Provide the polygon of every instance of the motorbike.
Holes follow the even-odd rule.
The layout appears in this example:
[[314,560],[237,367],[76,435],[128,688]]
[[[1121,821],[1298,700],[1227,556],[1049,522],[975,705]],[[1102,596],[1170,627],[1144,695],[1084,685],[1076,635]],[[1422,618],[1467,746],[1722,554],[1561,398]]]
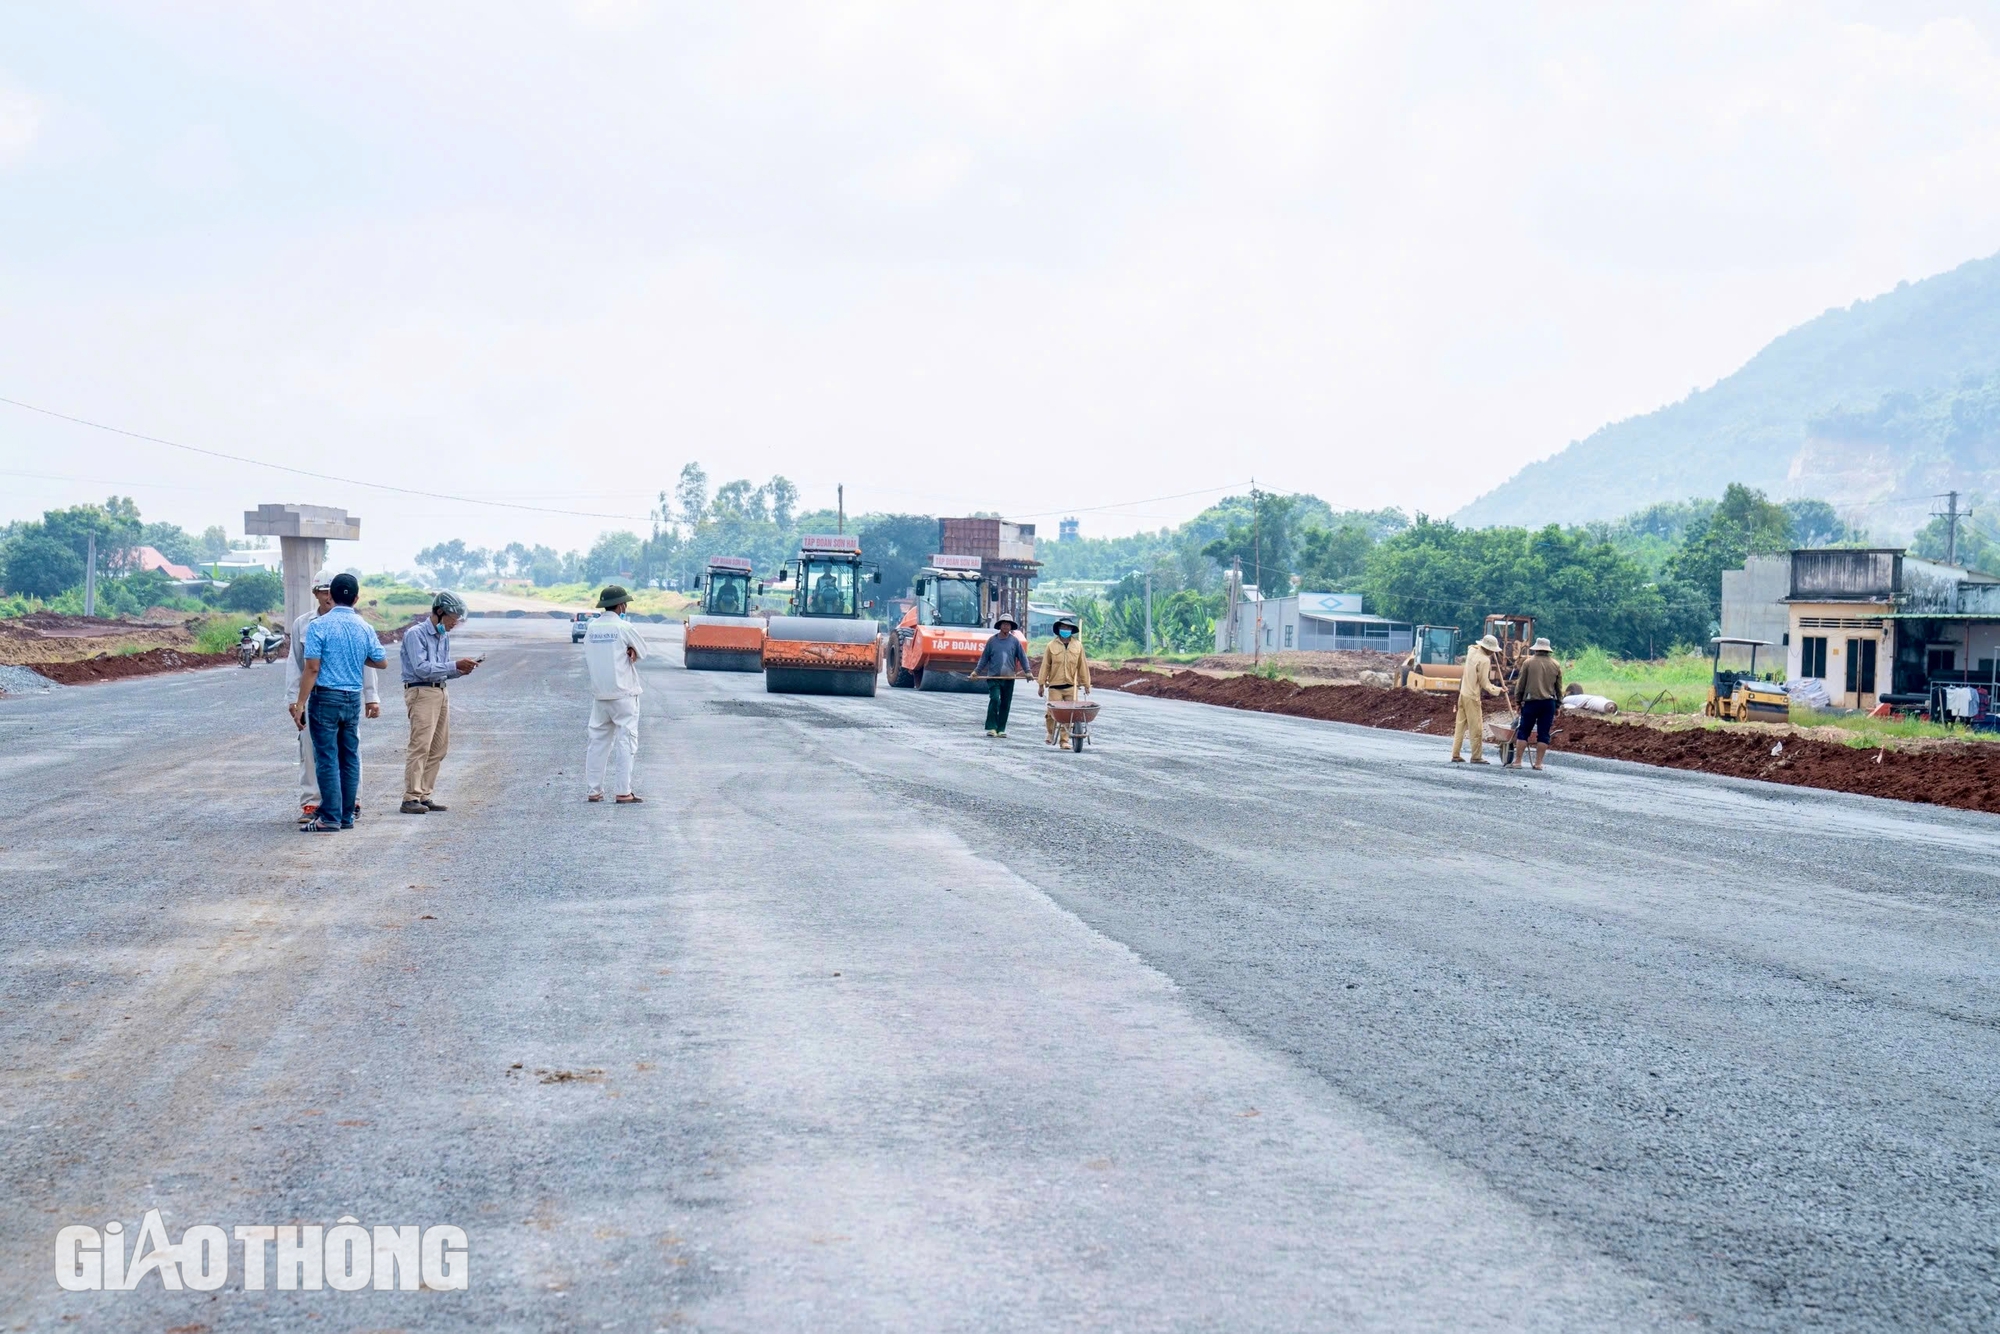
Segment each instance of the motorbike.
[[243,627],[240,632],[237,654],[241,666],[247,668],[260,658],[267,663],[275,662],[285,644],[285,635],[260,623]]

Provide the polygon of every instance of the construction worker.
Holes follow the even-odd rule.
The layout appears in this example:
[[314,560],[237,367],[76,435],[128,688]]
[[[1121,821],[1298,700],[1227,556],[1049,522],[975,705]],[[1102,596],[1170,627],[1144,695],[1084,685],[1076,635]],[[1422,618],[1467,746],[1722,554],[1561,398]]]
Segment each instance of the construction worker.
[[641,684],[636,662],[647,656],[647,646],[634,625],[625,616],[630,596],[621,586],[609,585],[600,592],[599,605],[604,612],[592,621],[585,639],[585,656],[593,698],[589,718],[585,770],[588,802],[602,802],[607,765],[612,769],[615,803],[636,804],[642,800],[633,790],[632,775],[638,744]]
[[[307,629],[316,618],[329,612],[333,605],[330,576],[323,572],[311,584],[317,607],[295,619],[290,629],[286,676],[287,699],[296,697],[303,672],[304,646]],[[300,824],[316,817],[320,799],[310,725],[301,724],[297,728],[300,768],[299,772]],[[362,693],[364,716],[372,720],[380,717],[379,670],[372,664],[365,664]],[[357,770],[357,804],[359,789],[359,779]]]
[[331,609],[307,626],[300,683],[290,710],[296,724],[311,727],[320,801],[314,820],[299,825],[301,832],[320,833],[353,828],[358,817],[359,735],[365,665],[387,662],[378,634],[352,610],[360,592],[358,578],[345,572],[330,580]]
[[724,581],[715,599],[716,610],[718,614],[736,615],[742,613],[742,591],[737,581],[732,579]]
[[844,592],[834,574],[828,571],[820,575],[811,592],[809,600],[809,609],[813,614],[832,615],[844,614],[846,607]]
[[[1053,640],[1043,652],[1036,674],[1038,694],[1052,701],[1074,701],[1079,690],[1086,694],[1092,691],[1087,655],[1082,642],[1078,623],[1069,617],[1055,621]],[[1045,711],[1046,744],[1062,746],[1069,742],[1069,730],[1066,724],[1058,724],[1055,712]]]
[[1486,696],[1502,694],[1502,689],[1493,678],[1493,665],[1501,650],[1496,636],[1489,634],[1467,649],[1453,733],[1452,762],[1464,762],[1461,752],[1467,732],[1471,738],[1471,764],[1488,764],[1483,757],[1483,737],[1484,727],[1483,700]]
[[1545,636],[1534,640],[1515,686],[1515,701],[1519,710],[1515,755],[1507,767],[1520,767],[1521,755],[1528,750],[1531,730],[1538,736],[1533,768],[1540,771],[1550,742],[1551,731],[1564,689],[1561,663],[1554,657],[1551,643]]
[[1031,674],[1024,643],[1018,633],[1018,622],[1010,615],[1003,613],[995,620],[995,632],[986,642],[971,676],[987,681],[989,700],[986,715],[985,730],[988,737],[1004,739],[1015,681]]
[[465,616],[464,602],[452,592],[442,591],[435,596],[429,616],[403,632],[400,649],[401,671],[409,728],[404,791],[400,813],[420,815],[447,810],[445,806],[431,800],[434,784],[449,743],[449,710],[446,681],[470,674],[477,665],[477,658],[450,658],[449,633]]

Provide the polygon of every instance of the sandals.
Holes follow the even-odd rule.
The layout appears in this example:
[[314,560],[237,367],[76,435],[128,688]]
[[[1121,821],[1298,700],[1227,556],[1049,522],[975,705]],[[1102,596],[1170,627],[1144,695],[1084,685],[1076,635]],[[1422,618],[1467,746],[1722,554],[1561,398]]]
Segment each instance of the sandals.
[[639,804],[644,800],[635,793],[626,793],[628,794],[619,795],[614,798],[615,804]]
[[603,794],[599,792],[588,794],[586,800],[591,803],[601,803],[603,800]]

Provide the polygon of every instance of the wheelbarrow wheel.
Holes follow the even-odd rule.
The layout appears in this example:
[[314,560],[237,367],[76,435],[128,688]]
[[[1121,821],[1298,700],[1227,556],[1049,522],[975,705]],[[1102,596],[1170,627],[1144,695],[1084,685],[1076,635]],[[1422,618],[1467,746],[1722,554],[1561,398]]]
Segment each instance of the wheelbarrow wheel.
[[1072,730],[1070,736],[1070,746],[1072,753],[1080,754],[1084,748],[1085,738],[1083,733]]

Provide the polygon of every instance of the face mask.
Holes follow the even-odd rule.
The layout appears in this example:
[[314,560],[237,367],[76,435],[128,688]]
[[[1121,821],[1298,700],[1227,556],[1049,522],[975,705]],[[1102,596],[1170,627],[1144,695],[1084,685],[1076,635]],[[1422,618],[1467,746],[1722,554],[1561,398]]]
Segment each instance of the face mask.
[[1062,629],[1057,632],[1059,638],[1066,640],[1071,639],[1072,632],[1067,629]]

